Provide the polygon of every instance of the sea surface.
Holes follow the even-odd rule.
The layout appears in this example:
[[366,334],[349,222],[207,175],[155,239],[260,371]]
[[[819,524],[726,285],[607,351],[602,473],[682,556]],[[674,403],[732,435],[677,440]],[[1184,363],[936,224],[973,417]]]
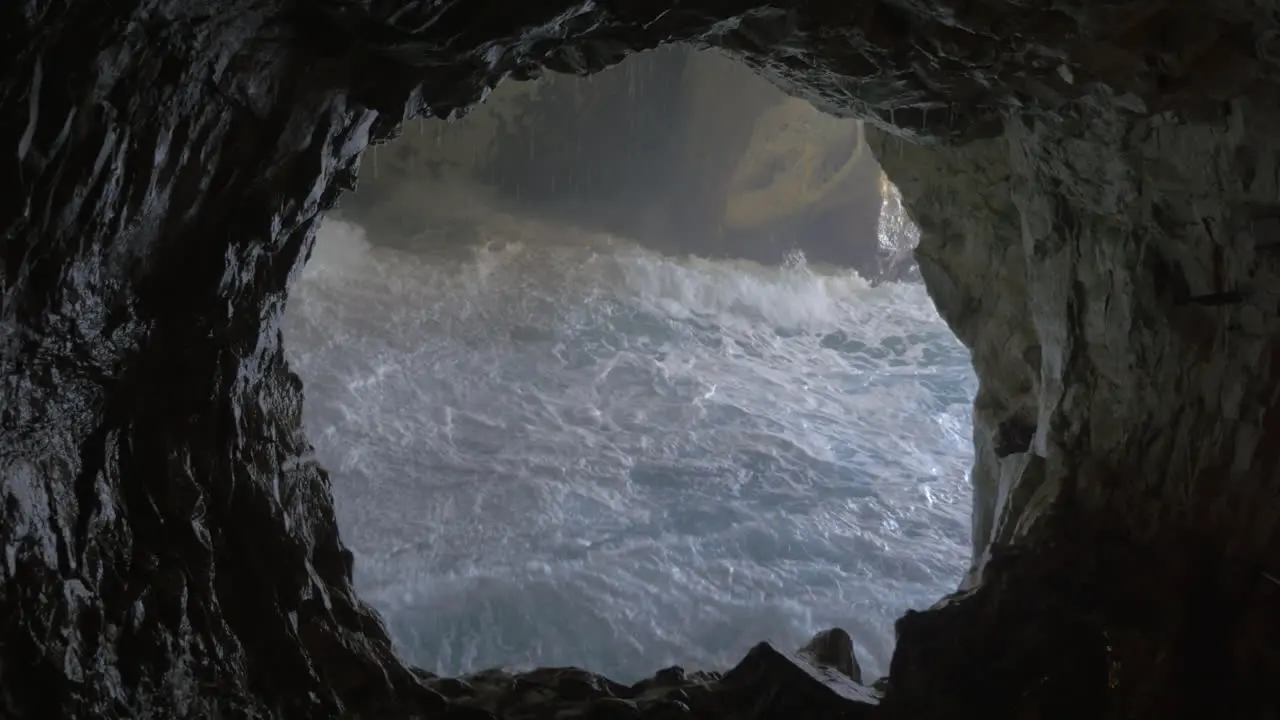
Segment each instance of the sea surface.
[[967,352],[938,317],[922,286],[870,286],[854,274],[809,268],[801,257],[783,267],[662,256],[627,241],[509,217],[479,231],[480,243],[420,253],[371,246],[360,227],[329,220],[291,296],[284,330],[291,361],[306,383],[305,420],[319,460],[332,472],[340,528],[356,556],[356,582],[364,598],[383,614],[401,653],[424,669],[451,675],[493,666],[578,665],[630,682],[671,664],[710,669],[729,667],[760,639],[794,649],[818,630],[839,625],[852,632],[866,676],[884,674],[893,648],[893,621],[909,608],[923,608],[956,586],[969,558],[970,403],[976,387]]

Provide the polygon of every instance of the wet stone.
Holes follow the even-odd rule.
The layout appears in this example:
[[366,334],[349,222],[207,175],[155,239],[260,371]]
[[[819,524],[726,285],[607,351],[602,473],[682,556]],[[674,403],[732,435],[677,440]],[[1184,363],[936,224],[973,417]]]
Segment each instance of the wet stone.
[[816,665],[836,670],[857,683],[862,683],[861,669],[854,655],[854,647],[852,637],[842,628],[833,628],[816,634],[812,640],[796,652]]
[[679,700],[670,698],[665,698],[642,706],[644,720],[679,720],[696,717],[689,705]]
[[437,678],[427,682],[428,687],[432,688],[445,697],[451,699],[462,697],[469,697],[474,696],[476,692],[474,688],[463,680],[455,678]]
[[878,706],[878,696],[843,673],[813,662],[806,655],[781,651],[764,642],[754,647],[742,661],[720,681],[724,698],[734,717],[766,719],[833,718],[870,718]]
[[820,633],[796,653],[784,653],[763,642],[729,673],[687,672],[681,667],[669,667],[629,687],[577,668],[544,668],[522,673],[491,670],[456,679],[432,679],[430,686],[451,700],[454,706],[479,713],[475,718],[498,717],[513,720],[796,720],[800,718],[865,718],[877,709],[879,695],[856,682],[861,676],[849,634],[839,628]]
[[610,697],[596,700],[590,707],[590,717],[594,720],[635,720],[642,717],[641,709],[633,702],[617,698]]
[[678,666],[673,666],[668,668],[658,671],[653,678],[654,682],[665,686],[674,685],[679,685],[685,682],[686,675],[684,669]]

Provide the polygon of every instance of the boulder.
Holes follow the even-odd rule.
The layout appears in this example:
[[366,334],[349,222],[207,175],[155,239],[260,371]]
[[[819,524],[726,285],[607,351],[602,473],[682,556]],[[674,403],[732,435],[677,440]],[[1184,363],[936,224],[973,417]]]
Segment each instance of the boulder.
[[839,628],[834,628],[818,633],[804,646],[796,652],[816,666],[835,670],[857,683],[862,684],[862,672],[855,655],[853,640],[846,630]]
[[431,678],[426,684],[449,699],[458,716],[495,717],[528,720],[565,720],[573,717],[594,720],[790,720],[873,717],[880,700],[875,692],[861,686],[853,675],[859,674],[848,634],[839,629],[819,633],[804,649],[796,653],[780,652],[766,642],[755,646],[737,666],[725,673],[687,671],[673,666],[628,687],[578,668],[544,668],[521,672],[494,669],[458,678]]
[[[769,719],[798,718],[870,718],[876,716],[879,700],[873,692],[831,665],[815,662],[812,655],[780,651],[768,643],[760,643],[754,647],[740,663],[724,675],[718,685],[724,698],[723,703],[733,717]],[[827,655],[826,640],[817,640],[822,655]]]

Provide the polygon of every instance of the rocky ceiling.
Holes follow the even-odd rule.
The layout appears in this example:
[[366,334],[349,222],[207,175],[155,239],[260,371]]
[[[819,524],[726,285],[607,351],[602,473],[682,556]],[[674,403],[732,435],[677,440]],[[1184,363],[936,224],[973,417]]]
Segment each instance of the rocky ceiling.
[[523,3],[447,0],[233,0],[215,6],[183,0],[15,0],[3,6],[0,136],[6,139],[0,207],[0,497],[0,714],[9,717],[492,717],[487,711],[445,700],[438,683],[396,659],[379,621],[352,593],[350,556],[337,536],[326,474],[312,462],[300,424],[301,384],[284,363],[277,324],[289,282],[309,250],[317,216],[355,179],[361,148],[414,114],[460,112],[503,77],[552,69],[586,73],[670,39],[715,43],[826,109],[872,119],[878,156],[923,231],[919,260],[938,309],[972,350],[981,385],[975,408],[975,568],[962,594],[900,621],[898,649],[877,715],[888,717],[1264,717],[1280,713],[1270,684],[1280,673],[1278,318],[1280,14],[1265,0],[1183,3],[1170,0],[815,0],[774,6],[751,0],[529,0]]

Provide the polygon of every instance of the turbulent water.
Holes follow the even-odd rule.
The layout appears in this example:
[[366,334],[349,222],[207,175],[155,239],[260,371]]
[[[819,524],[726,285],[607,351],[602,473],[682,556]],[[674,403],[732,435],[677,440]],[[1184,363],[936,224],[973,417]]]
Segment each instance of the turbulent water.
[[364,597],[383,613],[402,654],[426,669],[450,675],[491,666],[581,665],[628,682],[671,664],[703,668],[726,667],[762,638],[793,648],[817,630],[839,624],[854,634],[864,669],[874,676],[888,668],[894,618],[953,589],[968,560],[971,371],[967,356],[918,286],[870,287],[855,276],[815,272],[800,262],[785,267],[664,257],[621,241],[528,223],[488,231],[496,242],[429,257],[367,246],[358,228],[333,221],[322,229],[315,254],[292,294],[285,331],[292,361],[306,383],[306,422],[319,459],[332,472],[340,525],[356,556],[357,583]]

